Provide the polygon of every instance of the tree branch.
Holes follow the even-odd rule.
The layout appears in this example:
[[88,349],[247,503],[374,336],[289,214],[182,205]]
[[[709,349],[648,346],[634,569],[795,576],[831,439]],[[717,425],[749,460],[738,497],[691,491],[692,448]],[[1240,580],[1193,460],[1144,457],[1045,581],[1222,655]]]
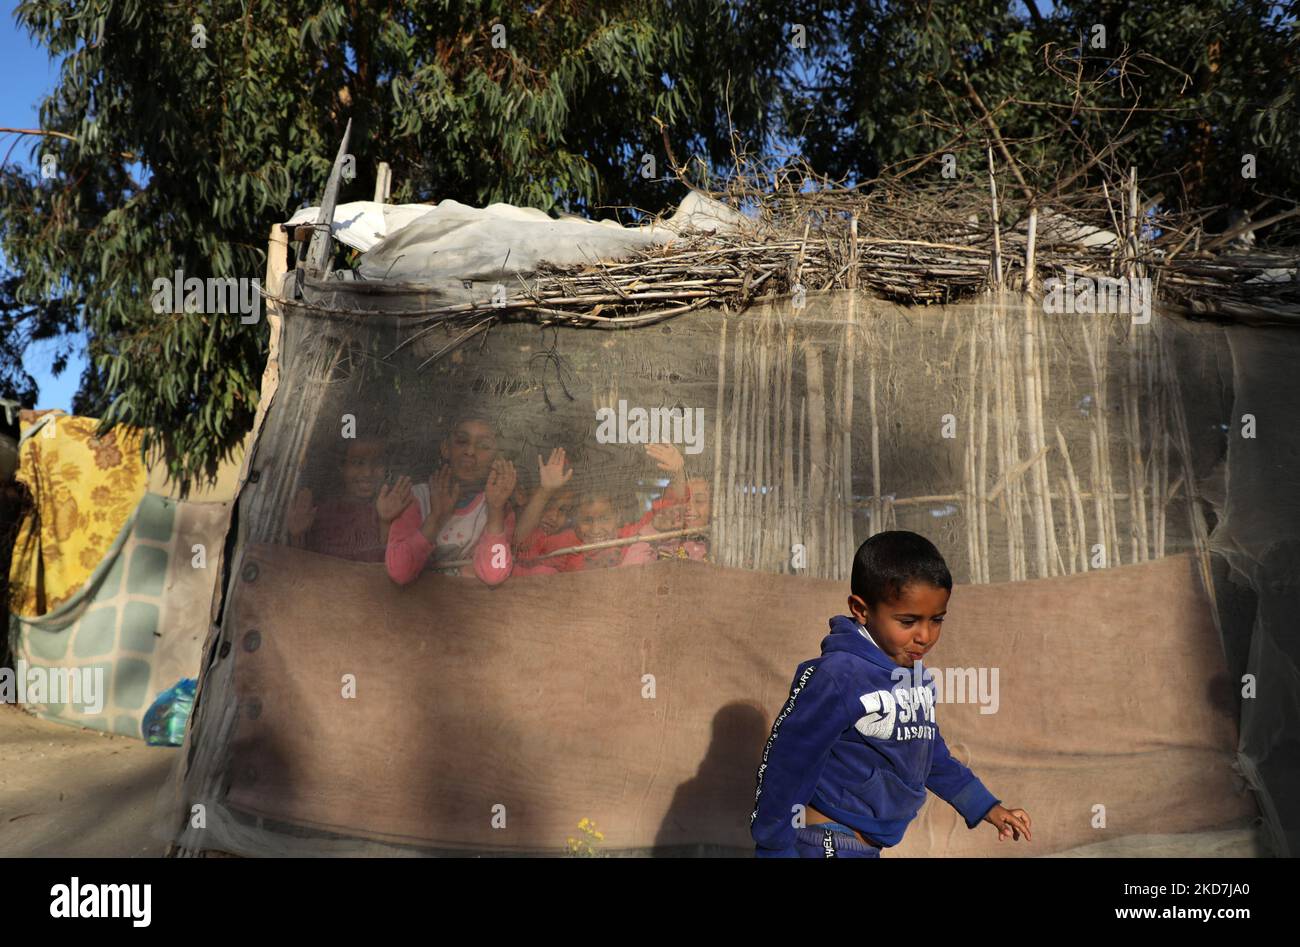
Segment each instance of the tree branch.
[[[5,127],[0,127],[0,134],[9,133],[38,136],[55,137],[75,142],[80,141],[74,136],[63,132],[38,129],[24,129]],[[129,152],[119,152],[118,156],[129,161],[135,161],[139,160],[138,156]]]

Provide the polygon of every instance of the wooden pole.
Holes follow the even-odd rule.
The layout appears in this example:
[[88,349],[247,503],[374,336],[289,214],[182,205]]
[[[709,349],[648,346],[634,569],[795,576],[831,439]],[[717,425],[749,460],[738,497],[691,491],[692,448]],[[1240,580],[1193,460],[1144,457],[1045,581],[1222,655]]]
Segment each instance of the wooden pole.
[[[1110,566],[1110,555],[1105,551],[1108,544],[1105,510],[1102,491],[1101,466],[1097,426],[1094,423],[1089,432],[1090,462],[1090,473],[1093,490],[1094,506],[1098,541],[1102,546],[1104,564]],[[1085,547],[1085,555],[1090,555],[1091,551]]]
[[991,353],[985,339],[981,320],[979,324],[979,334],[984,346],[985,363],[986,369],[981,377],[982,385],[982,393],[980,415],[980,443],[978,475],[976,480],[980,559],[981,563],[981,583],[989,583],[991,580],[986,492],[989,448],[989,401],[991,385],[989,376],[991,369]]
[[989,173],[989,181],[992,211],[993,245],[992,265],[993,269],[993,282],[995,291],[1000,291],[1003,284],[1003,274],[1001,252],[999,210],[992,149],[990,145],[987,150]]
[[[557,557],[626,546],[641,542],[651,543],[697,535],[707,535],[710,531],[707,526],[687,528],[645,535],[636,535],[604,541],[565,547],[522,561],[538,562]],[[473,565],[474,559],[460,559],[435,563],[440,568]]]
[[765,569],[763,555],[769,524],[767,515],[770,495],[767,491],[769,486],[768,455],[768,407],[771,402],[768,371],[769,367],[769,347],[768,342],[770,322],[775,317],[770,310],[760,315],[756,336],[758,351],[758,376],[751,411],[751,425],[753,432],[754,460],[753,467],[754,472],[753,515],[750,527],[753,533],[751,540],[753,568],[760,570]]
[[1137,170],[1135,166],[1130,166],[1129,173],[1127,211],[1127,222],[1129,253],[1128,275],[1136,277],[1137,273],[1138,245],[1138,229],[1137,225],[1138,207]]
[[[718,560],[721,564],[733,567],[737,565],[735,560],[736,536],[739,529],[739,498],[737,488],[737,467],[739,451],[738,443],[741,391],[741,374],[744,322],[739,320],[732,347],[733,378],[731,397],[731,407],[728,423],[730,434],[728,446],[728,469],[721,504],[725,529],[725,541]],[[718,504],[719,498],[715,497],[713,503]]]
[[[993,361],[996,386],[996,410],[998,449],[998,469],[1000,481],[1009,478],[1013,462],[1013,437],[1011,421],[1014,403],[1009,396],[1008,378],[1010,374],[1005,343],[1005,325],[998,311],[990,304],[989,311],[993,336],[992,343]],[[1016,564],[1018,559],[1016,535],[1012,527],[1013,517],[1012,506],[1008,498],[1001,501],[1007,547],[1008,579],[1013,581],[1019,577]],[[996,500],[996,496],[990,493],[989,500]]]
[[[788,564],[795,544],[800,540],[800,489],[794,471],[794,420],[792,415],[794,380],[794,328],[792,324],[785,328],[785,430],[784,471],[781,477],[781,504],[784,510],[783,520],[785,532],[783,547],[785,558]],[[803,445],[800,437],[800,450]]]
[[1083,327],[1082,338],[1088,355],[1090,372],[1095,394],[1095,401],[1091,414],[1094,430],[1092,448],[1096,454],[1097,470],[1093,488],[1100,500],[1104,521],[1099,531],[1099,541],[1104,547],[1107,567],[1122,564],[1118,539],[1117,519],[1115,511],[1113,481],[1109,459],[1110,454],[1107,413],[1108,407],[1108,377],[1106,373],[1107,340],[1102,334],[1102,323],[1099,316],[1094,315]]
[[1086,572],[1088,568],[1086,533],[1086,519],[1077,479],[1070,457],[1067,445],[1059,426],[1055,426],[1055,431],[1057,443],[1063,459],[1066,470],[1066,482],[1069,490],[1062,493],[1070,498],[1064,505],[1068,516],[1072,505],[1074,510],[1074,520],[1078,525],[1079,548],[1081,553],[1079,561],[1079,571]]
[[845,333],[846,365],[842,424],[843,428],[842,455],[842,486],[844,494],[841,500],[841,515],[843,519],[844,554],[845,574],[850,569],[856,550],[853,515],[853,501],[852,436],[856,365],[856,302],[857,298],[859,249],[858,245],[859,219],[856,213],[851,217],[850,226],[851,243],[849,267],[850,282]]
[[388,203],[391,193],[391,168],[389,163],[380,161],[377,167],[377,171],[374,198],[375,203]]
[[1157,412],[1159,430],[1160,453],[1155,466],[1158,474],[1157,486],[1158,501],[1154,507],[1154,515],[1158,516],[1156,530],[1156,545],[1157,555],[1163,559],[1165,555],[1167,516],[1167,510],[1170,499],[1169,482],[1169,458],[1170,436],[1168,428],[1168,392],[1163,355],[1163,346],[1159,345],[1156,355],[1161,365],[1160,382],[1158,387],[1159,405]]
[[710,522],[714,529],[714,558],[716,562],[719,548],[724,540],[724,536],[719,535],[725,528],[725,518],[719,515],[720,503],[722,491],[722,423],[726,382],[726,347],[729,317],[728,307],[723,307],[719,337],[717,367],[718,377],[715,399],[715,413],[712,424],[714,448],[711,501],[710,505],[711,515]]
[[968,346],[969,353],[968,364],[965,419],[965,445],[963,469],[963,517],[965,522],[969,567],[968,582],[980,582],[979,513],[979,500],[977,492],[977,435],[975,419],[976,391],[978,376],[978,361],[977,356],[978,328],[973,326],[969,333]]
[[1029,294],[1033,294],[1036,287],[1035,255],[1038,214],[1038,206],[1031,206],[1029,214],[1025,263],[1025,281],[1024,291]]
[[1128,384],[1124,390],[1124,405],[1128,431],[1130,490],[1132,498],[1130,505],[1130,528],[1136,544],[1136,561],[1147,561],[1149,557],[1149,548],[1146,519],[1145,496],[1146,480],[1141,446],[1142,442],[1141,418],[1138,403],[1141,392],[1144,332],[1135,332],[1130,335],[1132,345],[1128,360]]
[[[1066,522],[1066,531],[1068,551],[1068,567],[1065,571],[1071,574],[1077,572],[1079,543],[1074,523],[1074,518],[1071,505],[1067,502],[1064,507]],[[1060,490],[1063,494],[1068,492],[1068,485],[1064,477],[1060,477]]]
[[880,499],[881,492],[880,441],[876,393],[877,365],[880,360],[874,351],[869,350],[868,361],[868,410],[870,430],[872,485],[874,501],[870,509],[869,520],[869,534],[873,535],[882,530],[883,507]]
[[[1035,332],[1035,411],[1033,418],[1040,444],[1048,445],[1044,422],[1044,415],[1050,394],[1051,361],[1048,355],[1048,321],[1034,310]],[[1055,516],[1050,485],[1050,472],[1044,460],[1043,473],[1046,488],[1044,494],[1046,521],[1045,527],[1048,543],[1049,568],[1054,572],[1056,563],[1061,561],[1056,532]],[[1026,296],[1032,308],[1034,304],[1031,297]]]
[[1025,416],[1028,432],[1030,455],[1036,458],[1032,471],[1033,492],[1031,503],[1035,513],[1036,561],[1038,576],[1044,578],[1050,575],[1049,545],[1047,535],[1048,514],[1045,495],[1048,489],[1045,457],[1046,445],[1042,445],[1039,430],[1039,420],[1040,408],[1038,404],[1036,377],[1038,370],[1036,350],[1033,308],[1026,297],[1024,312],[1023,341]]
[[[287,269],[288,236],[278,224],[271,227],[268,241],[266,269],[263,284],[265,293],[264,308],[269,330],[269,344],[267,362],[262,376],[259,399],[253,425],[253,432],[248,441],[250,448],[245,455],[239,475],[239,493],[243,490],[254,467],[255,450],[251,449],[257,442],[273,397],[280,385],[284,328],[282,307],[278,300],[282,293]],[[264,489],[256,492],[250,506],[261,511],[258,517],[249,520],[258,525],[258,531],[253,531],[258,541],[274,541],[279,538],[276,531],[275,491]],[[296,477],[292,486],[296,487]]]
[[[747,352],[740,356],[737,378],[741,388],[740,411],[731,422],[739,428],[739,478],[741,490],[738,500],[737,530],[733,545],[736,557],[735,566],[739,568],[753,568],[746,560],[752,541],[750,514],[752,503],[753,467],[749,421],[752,401],[750,360]],[[750,319],[741,349],[753,347],[753,325]]]
[[808,513],[806,546],[811,571],[814,560],[819,565],[815,574],[822,576],[821,566],[820,543],[823,532],[819,525],[824,513],[826,471],[826,413],[823,370],[820,350],[815,339],[805,338],[803,343],[806,375],[809,460],[808,465]]
[[[833,388],[830,400],[831,417],[828,435],[828,462],[825,519],[825,544],[827,552],[827,565],[824,577],[836,578],[839,572],[842,540],[841,531],[841,509],[843,505],[840,452],[843,437],[842,414],[845,368],[844,364],[845,348],[842,338],[835,345],[835,338],[827,336],[836,354],[832,372]],[[832,317],[839,315],[838,300],[833,296],[827,309]]]
[[800,435],[795,443],[798,447],[798,456],[796,466],[798,482],[793,495],[799,498],[796,508],[798,519],[795,535],[797,541],[803,543],[803,570],[811,572],[809,565],[809,541],[806,536],[809,531],[809,507],[806,500],[807,468],[807,452],[803,438],[809,416],[809,403],[806,395],[800,394]]
[[767,491],[765,501],[762,546],[760,559],[765,570],[779,571],[785,556],[781,551],[784,541],[783,531],[784,519],[780,509],[785,486],[780,482],[782,473],[781,456],[780,425],[785,377],[782,360],[783,350],[780,345],[781,316],[775,311],[766,332],[772,360],[769,370],[773,394],[766,403],[763,418],[765,444],[766,448],[764,461],[767,473],[764,481]]

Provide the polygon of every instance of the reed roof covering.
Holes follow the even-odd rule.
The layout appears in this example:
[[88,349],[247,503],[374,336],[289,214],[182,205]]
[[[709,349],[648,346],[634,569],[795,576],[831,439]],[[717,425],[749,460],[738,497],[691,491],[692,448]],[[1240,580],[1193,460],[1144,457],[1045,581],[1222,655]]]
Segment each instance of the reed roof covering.
[[[1167,312],[1255,324],[1286,324],[1300,321],[1300,246],[1256,247],[1253,232],[1296,214],[1296,207],[1252,220],[1248,214],[1228,232],[1208,233],[1204,222],[1217,207],[1177,211],[1164,206],[1164,194],[1144,194],[1135,170],[1085,186],[1077,176],[1045,191],[1032,189],[998,168],[989,149],[989,173],[927,183],[910,169],[855,186],[827,181],[800,164],[768,168],[745,167],[707,195],[743,212],[745,224],[729,231],[685,231],[671,242],[631,248],[619,259],[564,266],[543,263],[530,273],[505,277],[503,298],[450,305],[412,304],[404,309],[440,324],[461,323],[476,330],[503,318],[594,328],[622,328],[653,323],[712,305],[741,311],[759,299],[855,288],[898,303],[923,304],[958,302],[995,288],[1040,293],[1047,280],[1134,276],[1148,279],[1157,299]],[[418,284],[381,281],[357,290],[411,292]],[[646,215],[641,225],[663,226],[670,218]],[[319,303],[290,301],[290,305],[328,309]]]

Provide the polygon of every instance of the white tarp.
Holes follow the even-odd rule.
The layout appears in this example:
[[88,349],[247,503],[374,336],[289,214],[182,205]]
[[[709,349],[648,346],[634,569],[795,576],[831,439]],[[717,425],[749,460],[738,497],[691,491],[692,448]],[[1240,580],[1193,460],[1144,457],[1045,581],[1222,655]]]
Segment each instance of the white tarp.
[[[436,204],[385,205],[373,202],[353,202],[337,206],[332,232],[337,240],[364,252],[356,271],[364,279],[419,283],[458,280],[491,281],[536,270],[540,264],[568,266],[622,258],[644,248],[668,243],[687,232],[732,232],[755,224],[745,215],[698,192],[690,192],[668,220],[643,227],[625,227],[612,220],[592,221],[569,215],[554,219],[541,210],[498,203],[479,209],[449,199]],[[288,223],[309,223],[315,221],[319,208],[299,210]]]
[[[384,204],[371,201],[359,201],[337,205],[331,230],[334,237],[340,242],[363,252],[368,251],[390,234],[432,211],[434,205],[424,204]],[[299,210],[287,221],[288,225],[312,224],[316,222],[320,211],[320,207],[307,207]]]

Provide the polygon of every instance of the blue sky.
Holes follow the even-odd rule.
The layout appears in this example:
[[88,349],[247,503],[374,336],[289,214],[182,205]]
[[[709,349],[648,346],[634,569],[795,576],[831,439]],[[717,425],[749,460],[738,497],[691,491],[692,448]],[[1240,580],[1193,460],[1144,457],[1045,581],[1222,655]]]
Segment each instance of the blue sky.
[[[0,88],[5,91],[0,97],[0,127],[39,128],[38,108],[40,100],[56,85],[59,66],[49,60],[44,50],[32,41],[16,24],[13,3],[8,3],[0,23]],[[50,373],[55,348],[51,345],[36,345],[28,352],[24,367],[37,379],[40,389],[37,407],[71,409],[71,402],[79,383],[85,360],[79,354],[57,379]],[[0,160],[12,148],[9,161],[34,169],[33,146],[40,144],[36,137],[0,134]]]

